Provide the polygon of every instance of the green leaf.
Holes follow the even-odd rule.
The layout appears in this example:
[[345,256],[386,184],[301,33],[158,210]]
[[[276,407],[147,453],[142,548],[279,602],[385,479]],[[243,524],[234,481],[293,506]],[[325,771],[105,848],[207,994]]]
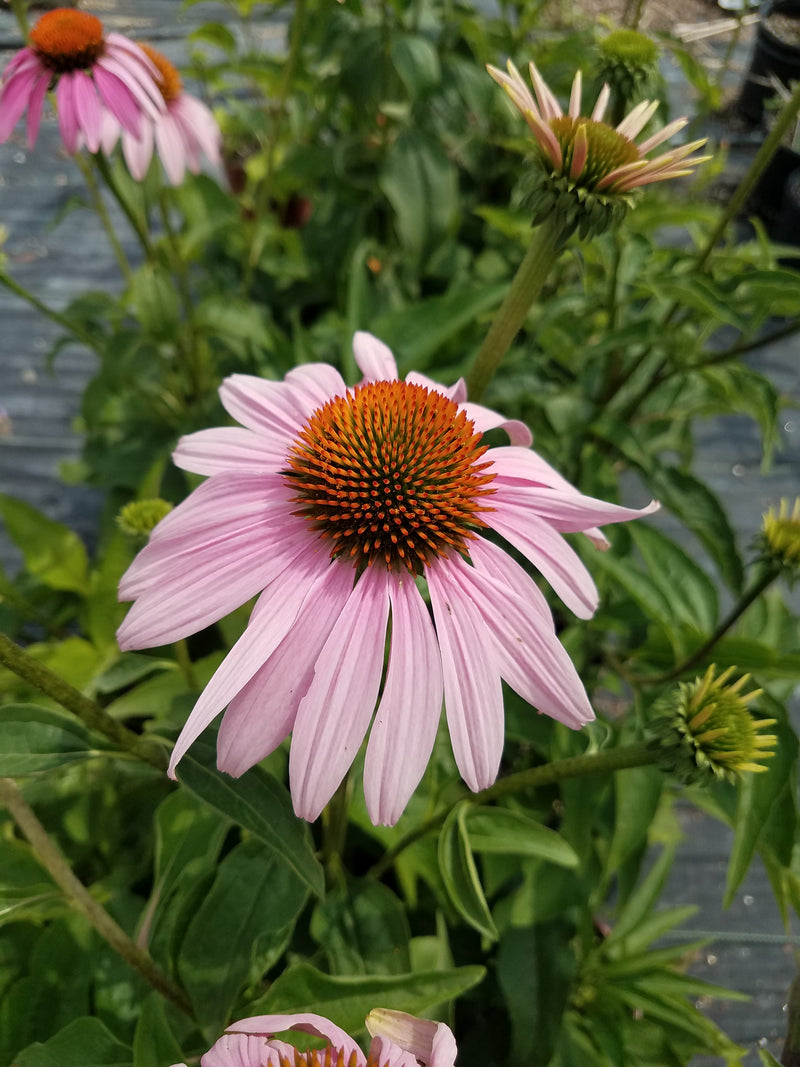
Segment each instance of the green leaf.
[[409,952],[410,930],[404,906],[390,888],[373,881],[362,881],[333,891],[316,907],[311,923],[311,934],[326,952],[333,974],[399,974],[408,972],[411,968]]
[[27,569],[42,582],[51,588],[85,594],[88,590],[88,559],[85,547],[76,534],[65,526],[46,517],[29,504],[4,494],[0,494],[0,517],[5,524],[8,535],[22,553]]
[[145,262],[134,274],[131,284],[131,296],[137,319],[145,333],[152,338],[162,341],[173,340],[180,329],[180,303],[174,280],[169,273],[160,267]]
[[758,1054],[762,1064],[766,1067],[782,1067],[781,1063],[766,1049],[759,1049]]
[[397,72],[412,98],[418,97],[428,90],[436,86],[441,80],[441,70],[438,55],[434,46],[427,38],[419,35],[403,34],[392,38],[390,49],[391,58]]
[[0,775],[11,777],[41,772],[90,758],[98,751],[92,746],[89,733],[81,724],[67,715],[56,711],[27,704],[16,704],[0,708]]
[[251,832],[286,863],[317,896],[322,896],[324,888],[324,873],[311,848],[306,824],[294,815],[288,793],[278,781],[261,768],[256,766],[237,779],[231,778],[214,769],[214,751],[206,745],[196,743],[193,747],[194,756],[185,756],[179,765],[178,780],[210,806]]
[[219,22],[206,22],[190,33],[188,38],[193,42],[201,42],[210,44],[221,49],[230,54],[235,53],[237,45],[235,36],[227,26]]
[[451,1001],[480,982],[486,973],[481,966],[469,966],[437,971],[387,976],[329,976],[303,962],[289,968],[276,979],[265,996],[246,1008],[249,1015],[310,1011],[325,1016],[351,1034],[363,1029],[367,1015],[376,1005],[421,1016],[436,1005]]
[[132,1050],[114,1037],[101,1021],[95,1018],[85,1017],[74,1020],[46,1042],[37,1042],[29,1046],[15,1058],[16,1067],[132,1067]]
[[180,1064],[184,1058],[182,1051],[169,1025],[163,999],[157,993],[153,993],[142,1003],[133,1041],[133,1067],[166,1067],[170,1064]]
[[663,849],[644,879],[625,904],[604,944],[607,949],[630,935],[640,924],[646,920],[661,892],[668,876],[674,858],[675,846],[668,846]]
[[631,856],[638,852],[642,853],[647,843],[649,829],[659,803],[664,781],[664,774],[658,767],[648,766],[627,769],[613,776],[613,784],[615,799],[614,829],[605,863],[606,876],[619,870]]
[[578,856],[569,844],[555,831],[544,826],[539,822],[520,812],[502,808],[472,808],[466,811],[466,830],[470,847],[474,852],[492,853],[539,858],[563,867],[573,868],[579,864]]
[[379,179],[380,187],[394,209],[399,237],[407,252],[419,259],[436,247],[451,230],[456,220],[458,209],[458,191],[457,174],[440,141],[418,130],[403,130],[388,150]]
[[629,531],[648,568],[648,573],[668,604],[673,618],[703,633],[714,631],[718,617],[718,600],[715,586],[704,571],[673,541],[652,525],[642,522],[630,524]]
[[746,773],[740,787],[733,841],[726,878],[726,888],[723,903],[725,907],[729,906],[749,867],[756,849],[765,833],[768,822],[774,817],[780,821],[796,819],[796,776],[798,753],[798,739],[782,708],[765,694],[758,700],[764,711],[773,711],[779,720],[769,731],[776,733],[778,740],[774,757],[767,762],[767,770],[762,773]]
[[245,982],[258,980],[283,952],[294,928],[294,924],[307,899],[307,889],[280,857],[260,842],[251,840],[234,848],[218,866],[215,880],[190,924],[179,955],[178,968],[183,983],[206,1032],[217,1033],[230,1021],[230,1013]]
[[438,858],[441,875],[451,901],[464,920],[486,937],[497,941],[498,934],[487,904],[472,852],[465,822],[466,813],[471,805],[468,800],[455,807],[448,816],[439,835]]

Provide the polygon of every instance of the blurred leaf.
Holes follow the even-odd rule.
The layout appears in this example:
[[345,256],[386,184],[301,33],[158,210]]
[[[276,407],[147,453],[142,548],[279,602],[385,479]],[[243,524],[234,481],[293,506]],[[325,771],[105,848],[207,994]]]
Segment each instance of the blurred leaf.
[[379,179],[379,185],[395,212],[399,237],[407,252],[418,259],[435,248],[450,231],[456,220],[459,204],[456,172],[439,141],[418,130],[404,130],[388,150]]
[[67,715],[56,711],[27,704],[17,704],[0,708],[0,775],[13,777],[41,772],[89,758],[96,754],[88,732],[81,723]]
[[439,971],[387,976],[350,977],[325,975],[308,964],[302,963],[291,966],[276,979],[265,996],[247,1006],[248,1014],[299,1013],[308,1011],[324,1015],[350,1034],[363,1029],[366,1016],[374,1007],[379,1006],[422,1016],[435,1005],[451,1001],[480,982],[486,973],[482,967],[468,966]]
[[132,1049],[118,1041],[98,1018],[83,1017],[75,1020],[46,1042],[37,1042],[29,1046],[15,1058],[16,1067],[132,1067]]
[[[615,802],[614,828],[605,863],[606,877],[619,870],[633,854],[643,855],[647,843],[649,830],[660,800],[665,778],[659,767],[647,766],[628,769],[613,775]],[[627,894],[623,889],[622,897],[623,902]]]
[[252,840],[238,845],[219,863],[213,883],[189,926],[178,959],[180,977],[206,1033],[219,1033],[230,1020],[230,1013],[245,982],[258,980],[267,969],[274,964],[286,946],[298,915],[305,905],[307,890],[279,856],[258,841]]
[[207,43],[219,48],[230,54],[235,53],[237,45],[235,36],[227,26],[219,22],[205,22],[188,35],[190,41]]
[[137,319],[146,334],[155,339],[165,341],[173,340],[180,329],[180,303],[174,280],[168,272],[162,268],[145,262],[135,273],[131,283],[131,296]]
[[397,72],[412,98],[416,98],[437,85],[441,79],[441,71],[438,55],[432,43],[424,36],[408,34],[401,34],[392,37],[390,49],[391,58]]
[[466,801],[457,805],[448,816],[439,834],[438,858],[441,875],[451,901],[464,920],[486,937],[497,941],[498,934],[488,907],[470,845],[465,819],[470,802]]
[[48,518],[27,503],[0,493],[0,516],[5,524],[8,535],[22,553],[27,569],[34,575],[51,588],[85,594],[88,589],[88,559],[85,547],[76,534],[65,526]]
[[523,813],[502,808],[480,808],[472,807],[466,811],[466,828],[469,844],[474,852],[495,853],[539,858],[564,867],[576,867],[579,861],[577,855],[569,844],[555,831],[546,827]]
[[141,1013],[137,1024],[133,1041],[133,1067],[166,1067],[170,1064],[180,1064],[183,1059],[183,1053],[169,1025],[163,999],[154,992],[147,997],[141,1007]]
[[315,909],[311,923],[311,934],[325,951],[333,974],[406,974],[411,968],[409,953],[410,928],[404,905],[389,888],[374,881],[361,881],[333,891]]
[[[179,781],[202,800],[252,833],[280,857],[316,895],[321,896],[324,888],[324,874],[310,847],[307,826],[293,814],[290,798],[285,788],[262,768],[254,767],[236,780],[214,769],[215,756],[212,748],[197,743],[193,747],[194,756],[184,756],[179,768]],[[203,762],[198,761],[202,752]]]
[[655,527],[645,522],[638,522],[630,525],[629,531],[648,568],[648,574],[663,596],[673,618],[703,633],[712,633],[718,618],[718,600],[715,586],[704,571],[676,543]]

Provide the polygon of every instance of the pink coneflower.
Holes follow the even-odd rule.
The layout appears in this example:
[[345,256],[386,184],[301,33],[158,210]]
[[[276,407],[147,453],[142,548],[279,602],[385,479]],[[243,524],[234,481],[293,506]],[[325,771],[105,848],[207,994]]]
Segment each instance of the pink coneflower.
[[[123,649],[166,644],[200,630],[261,592],[248,626],[199,699],[172,752],[170,774],[193,741],[227,705],[218,740],[218,767],[236,777],[261,760],[291,732],[290,781],[295,811],[310,821],[318,816],[349,768],[375,714],[365,758],[364,791],[373,821],[394,824],[420,779],[432,750],[443,697],[455,756],[461,775],[474,792],[491,784],[498,771],[505,736],[501,677],[538,710],[577,729],[594,717],[583,685],[557,637],[545,598],[526,570],[494,541],[498,534],[531,562],[578,617],[589,618],[598,603],[593,579],[561,533],[583,530],[603,542],[596,524],[629,520],[642,513],[583,496],[531,450],[528,428],[467,400],[463,381],[448,389],[416,373],[400,382],[390,349],[369,334],[358,333],[353,348],[365,380],[351,389],[329,364],[308,364],[291,371],[281,383],[236,374],[221,384],[221,401],[241,427],[204,430],[181,439],[174,456],[178,466],[210,477],[160,523],[120,583],[120,598],[137,600],[117,634]],[[481,435],[496,427],[506,429],[511,446],[488,448]],[[390,652],[384,678],[384,650],[391,613]],[[433,616],[420,585],[423,578]]]
[[[174,185],[182,183],[187,168],[191,173],[199,173],[204,155],[213,165],[219,165],[221,136],[218,125],[211,112],[201,101],[183,90],[180,76],[174,66],[159,52],[150,46],[143,43],[142,47],[157,72],[157,83],[164,102],[164,109],[150,122],[143,123],[138,137],[127,131],[122,131],[122,149],[129,171],[138,180],[142,180],[147,172],[155,146],[170,182]],[[104,139],[104,148],[108,151],[108,139]]]
[[651,151],[669,139],[687,124],[687,118],[677,119],[639,144],[635,140],[656,112],[659,101],[641,101],[616,128],[602,122],[610,94],[608,86],[603,87],[589,117],[581,114],[582,78],[580,70],[575,74],[566,115],[533,62],[528,65],[535,98],[513,63],[509,59],[506,73],[490,65],[486,69],[502,87],[525,118],[536,139],[543,164],[552,175],[566,178],[580,187],[597,193],[622,194],[642,185],[690,174],[694,166],[710,158],[706,156],[691,158],[693,153],[705,143],[705,139],[694,141],[651,159],[646,158]]
[[104,34],[102,23],[93,15],[72,9],[56,9],[42,15],[30,33],[29,44],[14,56],[4,71],[0,96],[0,143],[6,140],[26,108],[28,145],[33,147],[39,131],[45,95],[54,86],[60,131],[66,150],[74,154],[84,143],[92,153],[100,149],[103,114],[109,114],[125,129],[135,136],[140,135],[144,118],[152,118],[165,108],[154,79],[156,72],[147,57],[136,44],[117,33]]
[[[445,1024],[419,1019],[405,1013],[388,1009],[374,1009],[367,1018],[366,1026],[373,1039],[367,1056],[348,1034],[326,1018],[310,1013],[253,1017],[234,1023],[201,1059],[201,1067],[453,1067],[457,1052],[454,1036]],[[287,1031],[296,1031],[323,1039],[327,1044],[322,1048],[300,1053],[290,1042],[274,1037]]]

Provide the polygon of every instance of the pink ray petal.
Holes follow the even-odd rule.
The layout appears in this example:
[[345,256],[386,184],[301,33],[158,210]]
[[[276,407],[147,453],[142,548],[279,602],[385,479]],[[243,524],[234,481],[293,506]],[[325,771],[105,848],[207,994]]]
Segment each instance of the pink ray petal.
[[89,151],[93,153],[97,152],[100,146],[101,134],[101,108],[95,86],[90,76],[83,71],[77,69],[73,74],[73,96],[79,127],[82,133]]
[[248,626],[213,676],[189,716],[178,738],[170,760],[168,774],[174,778],[176,766],[192,744],[222,710],[256,673],[280,644],[292,626],[307,594],[320,572],[318,556],[308,549],[296,558],[292,567],[292,581],[278,582],[262,594],[262,600],[269,601],[269,609],[255,613]]
[[[312,1035],[325,1039],[333,1048],[344,1051],[344,1063],[349,1064],[350,1057],[354,1056],[357,1067],[366,1067],[366,1057],[354,1040],[340,1028],[324,1017],[311,1013],[288,1015],[264,1015],[241,1020],[229,1026],[225,1034],[253,1034],[268,1038],[291,1029]],[[229,1063],[206,1063],[206,1057],[202,1057],[202,1067],[235,1067]],[[260,1067],[254,1063],[249,1067]]]
[[668,140],[688,124],[688,118],[684,117],[675,120],[671,122],[658,131],[645,141],[638,145],[640,155],[644,156],[655,147]]
[[30,105],[30,100],[40,75],[36,67],[30,67],[18,72],[3,85],[0,91],[0,142],[6,141],[24,112],[26,107]]
[[543,575],[563,602],[581,619],[591,618],[597,608],[598,594],[592,577],[575,552],[551,526],[531,513],[530,509],[497,501],[495,496],[492,501],[495,511],[484,513],[484,520],[522,553]]
[[488,451],[486,458],[492,460],[492,471],[498,477],[512,484],[530,485],[537,484],[559,489],[580,496],[579,491],[537,453],[527,448],[511,446],[499,446]]
[[219,165],[221,161],[220,149],[221,139],[220,129],[209,108],[201,101],[187,93],[183,93],[172,104],[173,112],[179,116],[187,134],[192,136],[198,147],[213,165]]
[[298,402],[295,392],[283,382],[275,382],[244,374],[234,374],[224,380],[220,388],[220,397],[227,412],[239,423],[251,430],[264,431],[268,434],[283,433],[288,437],[287,444],[294,439],[307,419],[305,411]]
[[122,137],[122,149],[126,164],[131,175],[138,181],[144,180],[149,168],[152,158],[154,146],[154,131],[153,124],[150,120],[143,118],[141,124],[141,134],[139,138],[135,138],[125,130]]
[[[27,128],[27,146],[32,149],[37,139],[40,127],[43,112],[44,102],[50,82],[50,75],[48,71],[40,75],[30,93],[28,103]],[[0,110],[2,110],[2,101],[0,101]]]
[[530,429],[522,422],[518,420],[510,420],[495,412],[479,404],[471,402],[466,402],[459,405],[465,413],[473,422],[477,432],[484,433],[493,429],[501,429],[505,431],[513,446],[529,447],[533,439]]
[[286,373],[285,381],[291,392],[296,408],[303,413],[303,421],[334,397],[344,397],[348,389],[338,370],[329,364],[319,363],[311,363],[299,366]]
[[540,147],[549,157],[554,168],[559,169],[563,162],[563,153],[560,145],[550,126],[535,112],[531,110],[524,110],[523,115],[534,134]]
[[491,542],[478,536],[469,542],[469,557],[475,568],[488,576],[504,583],[527,602],[531,610],[535,611],[543,623],[554,629],[553,616],[545,596],[528,573],[503,549]]
[[289,774],[295,813],[309,821],[316,819],[335,791],[351,764],[366,733],[378,696],[384,657],[384,645],[389,606],[386,570],[374,565],[368,568],[358,580],[317,661],[314,679],[298,709],[290,751]]
[[453,386],[444,386],[423,374],[418,372],[411,372],[406,376],[405,381],[409,384],[421,386],[432,392],[436,392],[447,397],[460,405],[466,398],[466,387],[463,379],[459,379]]
[[576,70],[571,90],[568,114],[574,119],[578,119],[581,114],[582,84],[582,74],[580,70]]
[[610,88],[608,84],[604,84],[600,92],[590,117],[594,121],[601,122],[610,98]]
[[544,121],[548,122],[563,115],[560,104],[542,77],[532,60],[529,64],[530,76],[539,105],[539,110]]
[[2,73],[2,78],[0,78],[0,84],[9,82],[14,74],[22,70],[35,68],[42,72],[46,69],[42,63],[38,54],[32,48],[26,47],[16,53],[9,62]]
[[[430,1067],[453,1067],[458,1051],[453,1033],[445,1024],[415,1017],[400,1011],[376,1007],[368,1015],[366,1021],[367,1031],[376,1039],[382,1039],[386,1043],[380,1047],[385,1051],[389,1043],[410,1054],[415,1062]],[[383,1064],[382,1055],[376,1055],[372,1062]]]
[[364,377],[364,382],[375,381],[388,381],[397,380],[398,376],[396,361],[389,347],[371,334],[364,331],[357,331],[353,339],[353,350],[356,362]]
[[93,68],[92,75],[103,103],[123,128],[136,138],[140,137],[143,118],[135,96],[121,77],[113,71],[107,70],[99,64]]
[[173,454],[173,461],[178,467],[198,474],[209,475],[224,473],[258,474],[278,471],[285,466],[287,449],[285,437],[271,438],[241,427],[223,427],[199,431],[180,438]]
[[426,573],[442,661],[446,714],[453,750],[460,773],[470,789],[476,792],[495,781],[502,754],[504,733],[503,700],[499,669],[495,659],[491,641],[479,612],[471,600],[463,595],[457,583],[453,581],[448,560],[439,562]]
[[352,590],[354,573],[351,567],[333,562],[311,587],[291,629],[264,665],[231,701],[223,719],[218,736],[218,768],[236,778],[272,752],[292,730],[299,704],[313,681],[315,662]]
[[154,125],[154,132],[157,151],[166,172],[169,182],[175,186],[180,185],[184,179],[186,168],[186,154],[185,149],[178,125],[172,115],[168,112],[158,118]]
[[81,72],[73,71],[61,75],[56,90],[56,98],[59,128],[65,148],[70,154],[74,154],[78,148],[79,120],[77,104],[75,97],[76,74]]
[[660,505],[656,501],[652,501],[642,509],[632,509],[576,493],[541,487],[510,487],[494,482],[495,492],[492,503],[502,502],[528,507],[540,518],[545,519],[553,528],[562,532],[582,532],[593,527],[632,520],[657,511]]
[[373,824],[395,825],[425,771],[435,741],[442,703],[443,689],[441,659],[432,622],[426,606],[412,577],[390,575],[388,587],[391,605],[392,631],[390,656],[383,693],[369,737],[364,768],[364,791],[368,811]]
[[533,96],[518,70],[510,59],[507,63],[508,74],[491,65],[487,65],[486,69],[492,78],[502,87],[516,107],[522,111],[529,109],[537,110],[537,106]]
[[657,110],[659,101],[642,101],[615,127],[618,133],[632,140],[637,136],[650,120]]
[[570,179],[577,180],[583,172],[588,155],[588,142],[585,124],[580,124],[575,132],[573,140],[573,151],[569,174]]

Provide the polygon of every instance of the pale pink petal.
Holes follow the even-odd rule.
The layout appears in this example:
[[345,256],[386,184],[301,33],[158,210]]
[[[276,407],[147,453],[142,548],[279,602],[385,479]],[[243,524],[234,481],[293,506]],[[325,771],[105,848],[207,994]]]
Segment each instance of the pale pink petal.
[[[101,150],[107,157],[111,154],[121,135],[122,129],[118,121],[107,108],[103,108],[101,116]],[[130,138],[131,134],[125,134]]]
[[[239,1021],[231,1025],[226,1032],[258,1035],[267,1037],[290,1030],[294,1030],[324,1038],[333,1048],[344,1051],[344,1063],[349,1063],[350,1056],[354,1056],[357,1067],[366,1067],[366,1058],[357,1043],[346,1033],[328,1019],[312,1013],[289,1015],[267,1015],[254,1017]],[[206,1064],[204,1056],[203,1067],[226,1067],[222,1064]]]
[[141,122],[140,135],[137,139],[125,130],[122,136],[122,149],[125,162],[132,177],[138,181],[144,180],[149,168],[152,158],[154,146],[154,130],[153,123],[148,119],[143,117]]
[[610,88],[608,84],[604,84],[599,94],[590,118],[594,121],[601,122],[610,98]]
[[[201,1067],[281,1067],[280,1050],[271,1048],[260,1035],[236,1034],[224,1034],[200,1060]],[[294,1049],[289,1049],[291,1063],[294,1059]],[[185,1067],[185,1065],[176,1065],[176,1067]]]
[[254,676],[230,702],[218,732],[218,769],[237,777],[272,752],[292,730],[298,707],[313,679],[316,660],[353,588],[354,571],[350,566],[334,562],[324,571],[311,588],[292,627],[278,647]]
[[495,642],[495,652],[501,675],[520,696],[541,712],[558,719],[576,730],[595,717],[582,683],[572,662],[557,637],[551,621],[544,619],[537,605],[520,596],[514,587],[475,568],[470,568],[457,556],[453,561],[453,574],[465,596],[473,600]]
[[[256,673],[279,645],[291,628],[308,592],[324,566],[314,548],[307,548],[295,558],[291,567],[292,581],[275,581],[261,596],[262,610],[254,614],[247,628],[215,673],[197,702],[177,740],[170,760],[168,774],[174,778],[177,764],[192,744],[222,710]],[[264,599],[269,602],[267,610],[263,605]]]
[[404,1050],[387,1038],[376,1036],[371,1042],[369,1052],[369,1063],[380,1064],[380,1067],[419,1067],[419,1061],[410,1053]]
[[79,120],[77,103],[75,97],[76,75],[82,72],[72,71],[61,75],[56,90],[56,98],[59,127],[62,139],[67,152],[74,154],[78,147]]
[[241,427],[223,427],[199,431],[180,438],[172,457],[177,467],[204,475],[213,475],[221,473],[242,474],[258,474],[279,471],[286,463],[287,443],[284,435],[267,436]]
[[529,72],[539,105],[542,118],[547,122],[563,115],[560,104],[542,77],[532,60],[529,64]]
[[466,399],[466,386],[463,378],[460,378],[453,386],[447,387],[418,372],[410,372],[405,379],[406,383],[422,386],[430,391],[439,393],[460,404]]
[[169,111],[154,122],[154,132],[157,152],[171,184],[177,186],[183,181],[186,168],[186,153],[180,129]]
[[22,70],[27,69],[36,68],[41,71],[45,69],[38,54],[32,48],[24,47],[15,54],[4,69],[0,82],[5,83],[11,80],[12,75]]
[[571,92],[568,113],[573,119],[578,119],[581,114],[582,82],[582,74],[580,70],[577,70],[574,77]]
[[577,180],[582,173],[588,157],[588,141],[585,124],[580,124],[574,134],[573,143],[573,151],[569,174],[571,180]]
[[76,70],[73,74],[73,98],[79,126],[84,138],[88,150],[93,153],[97,152],[100,146],[101,128],[101,107],[93,81],[84,71]]
[[182,93],[172,104],[173,113],[178,117],[186,136],[190,138],[213,165],[219,165],[221,160],[220,153],[221,136],[218,124],[209,108],[201,101],[187,93]]
[[[424,1067],[453,1067],[457,1051],[455,1039],[450,1029],[445,1024],[418,1018],[396,1010],[376,1008],[369,1013],[366,1024],[369,1033],[375,1038],[382,1038],[409,1053]],[[380,1056],[373,1062],[384,1063]]]
[[341,375],[335,367],[324,363],[311,363],[298,366],[286,374],[285,381],[291,392],[297,410],[301,412],[304,420],[334,397],[344,397],[348,390]]
[[641,101],[616,127],[617,132],[630,139],[634,139],[656,112],[658,107],[658,101]]
[[460,405],[467,417],[473,421],[477,432],[484,433],[493,429],[501,429],[505,431],[512,445],[526,447],[532,443],[533,438],[530,430],[525,424],[518,420],[509,420],[488,408],[472,402],[465,402]]
[[504,549],[479,536],[469,541],[469,557],[475,568],[498,581],[503,582],[527,602],[531,610],[535,612],[542,623],[554,630],[554,624],[551,610],[544,595],[531,576]]
[[292,797],[296,814],[310,821],[316,819],[335,791],[353,761],[366,732],[377,701],[384,658],[384,646],[389,604],[386,570],[378,566],[368,568],[358,580],[317,661],[314,679],[298,710],[291,744],[289,770]]
[[549,157],[554,168],[559,170],[563,161],[563,153],[557,138],[548,124],[536,111],[526,110],[523,115],[542,149]]
[[544,576],[564,603],[580,618],[590,618],[597,608],[598,596],[593,579],[575,552],[563,539],[562,535],[531,512],[530,508],[496,502],[496,495],[492,502],[496,510],[484,513],[484,520],[524,555]]
[[99,63],[94,66],[92,75],[103,103],[123,128],[136,138],[140,137],[143,118],[135,96],[117,72],[106,69]]
[[536,111],[537,106],[533,96],[513,62],[509,59],[507,63],[508,74],[491,65],[487,65],[486,69],[490,75],[505,91],[515,106],[521,111],[531,110]]
[[395,825],[423,774],[435,741],[441,711],[443,691],[441,659],[431,618],[413,577],[409,575],[390,575],[388,587],[391,604],[391,648],[383,693],[370,733],[364,768],[364,791],[368,811],[373,824]]
[[[39,77],[30,93],[28,100],[27,131],[27,143],[29,148],[33,148],[38,136],[43,112],[44,102],[50,82],[50,72],[44,72]],[[0,101],[0,111],[3,109],[2,101]]]
[[580,496],[579,491],[537,453],[531,449],[512,446],[501,446],[490,449],[484,458],[492,462],[491,473],[510,484],[530,485],[535,484],[552,487]]
[[491,640],[478,610],[452,579],[448,560],[443,560],[426,571],[442,661],[446,712],[453,751],[460,773],[470,789],[476,792],[488,786],[495,780],[502,755],[504,732],[503,702],[500,675]]
[[4,142],[8,137],[29,104],[40,74],[39,70],[32,66],[18,72],[3,85],[0,94],[0,142]]
[[[130,89],[140,106],[141,110],[151,118],[155,119],[166,111],[166,103],[153,75],[154,68],[149,59],[137,45],[126,40],[125,47],[113,47],[113,34],[106,38],[106,49],[95,65],[95,69],[100,66],[118,75]],[[108,46],[111,38],[112,45]]]
[[492,497],[492,504],[496,505],[500,501],[530,508],[538,517],[546,520],[551,527],[562,532],[581,532],[597,526],[632,520],[654,512],[659,508],[658,502],[652,501],[643,509],[632,509],[570,491],[541,487],[510,487],[494,481],[495,492]]
[[669,139],[682,129],[688,124],[688,118],[684,117],[675,120],[671,122],[658,131],[649,138],[638,145],[640,155],[644,156],[655,147]]
[[391,350],[381,341],[369,333],[362,331],[357,331],[353,339],[353,350],[356,362],[363,374],[365,382],[374,381],[391,381],[398,379],[397,365]]
[[276,382],[244,374],[234,374],[223,381],[220,387],[220,397],[225,408],[236,421],[251,430],[273,434],[281,433],[286,435],[288,443],[295,438],[307,419],[306,413],[297,399],[296,392],[283,382]]

